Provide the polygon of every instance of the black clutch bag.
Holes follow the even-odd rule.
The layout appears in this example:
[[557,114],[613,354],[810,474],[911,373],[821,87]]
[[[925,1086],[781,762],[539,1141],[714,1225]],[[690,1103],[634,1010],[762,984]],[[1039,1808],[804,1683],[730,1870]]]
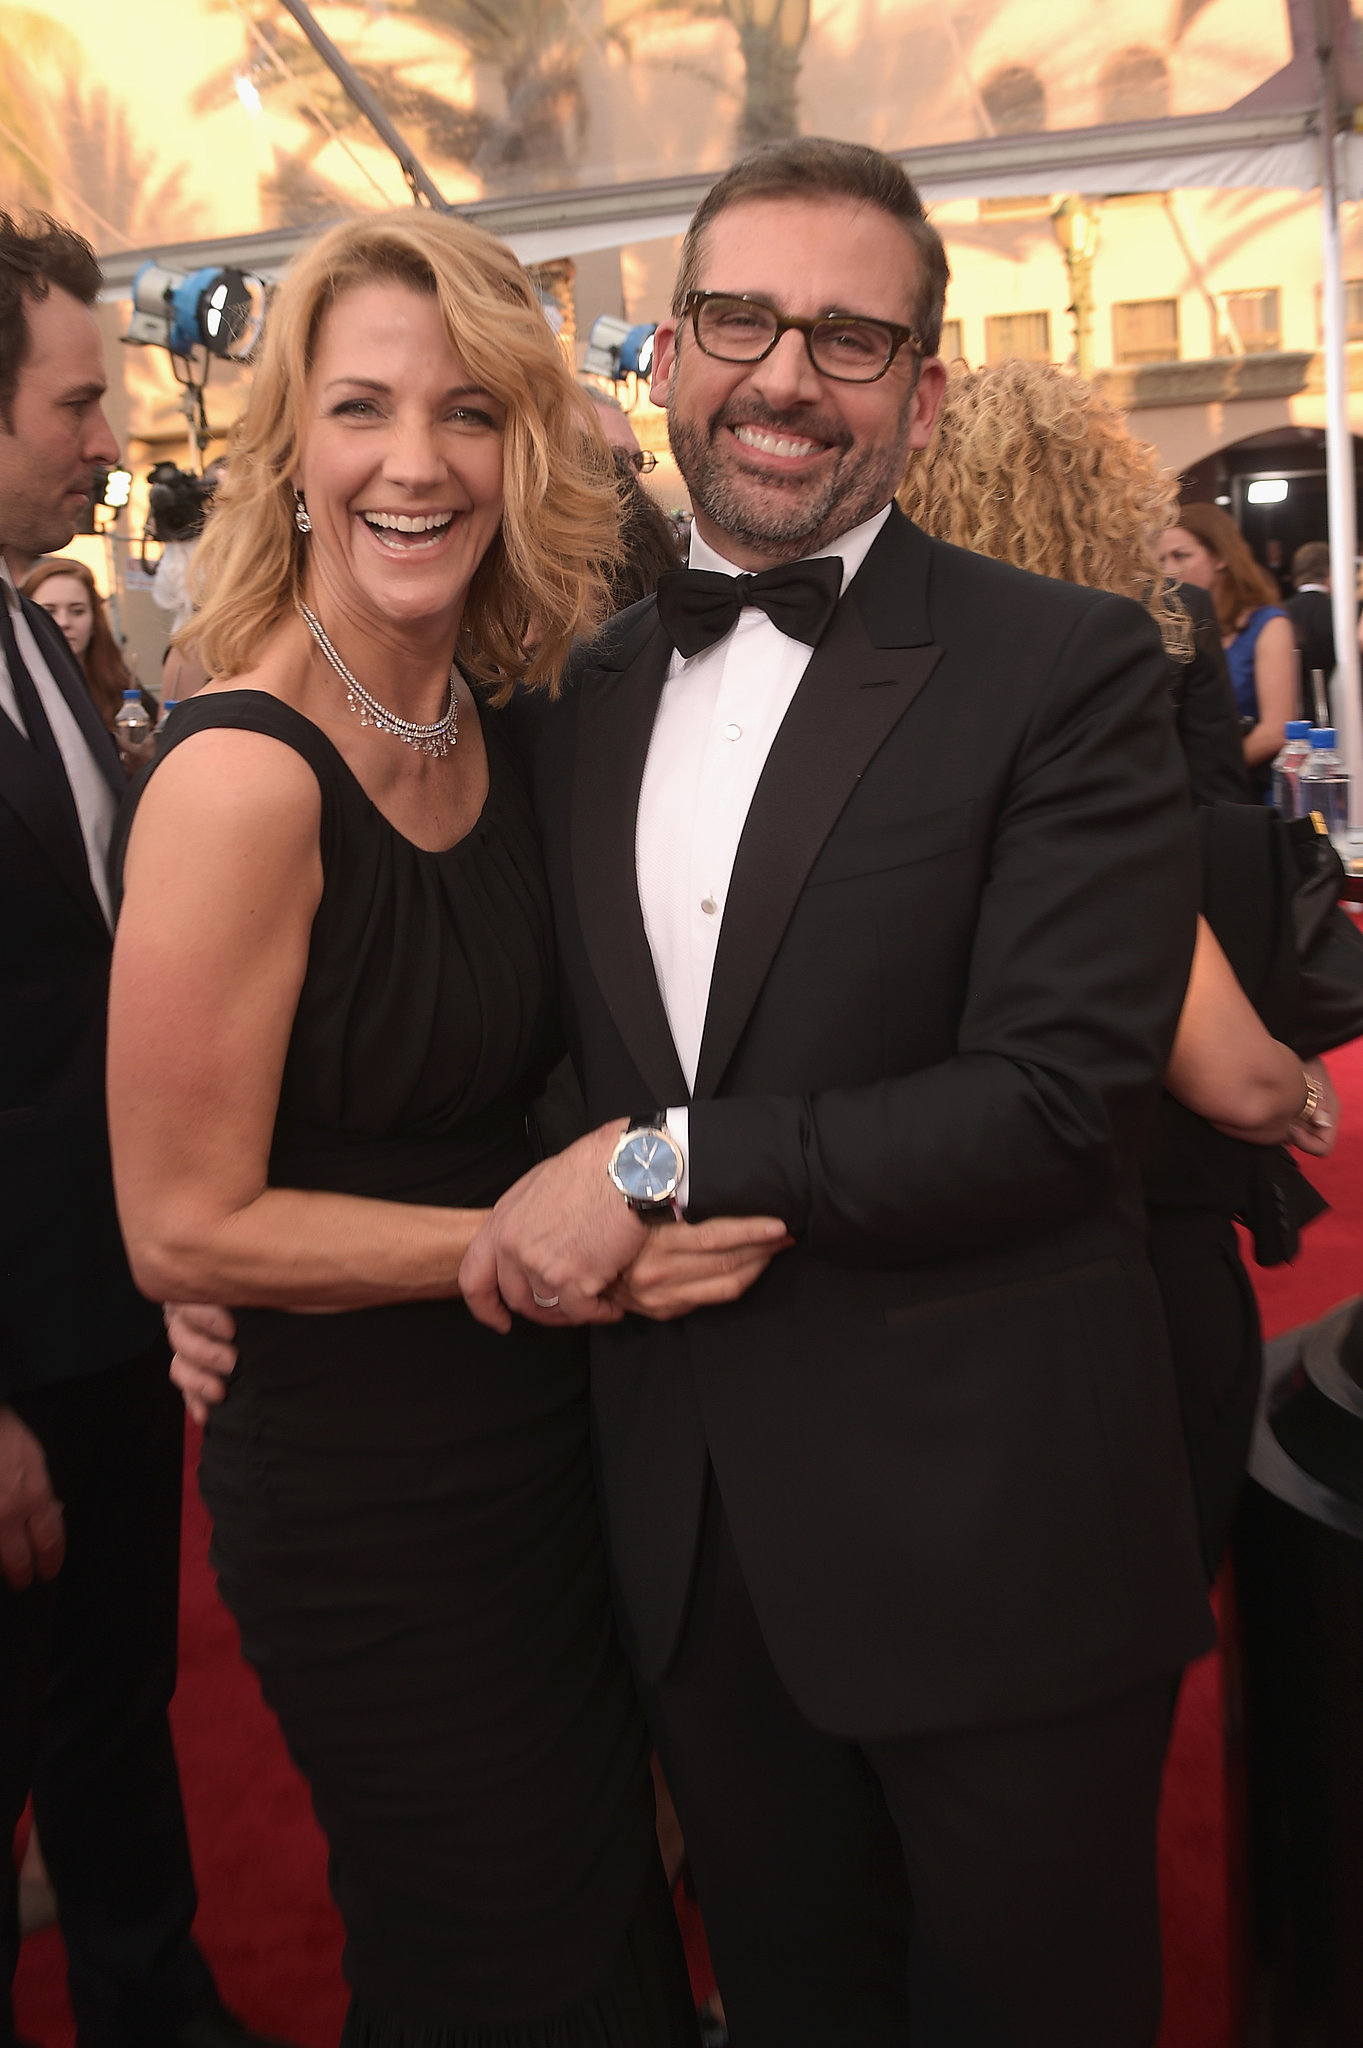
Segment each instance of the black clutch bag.
[[1344,868],[1322,825],[1310,816],[1278,825],[1290,850],[1291,918],[1298,964],[1297,1017],[1289,1042],[1306,1059],[1363,1035],[1363,934],[1339,904]]

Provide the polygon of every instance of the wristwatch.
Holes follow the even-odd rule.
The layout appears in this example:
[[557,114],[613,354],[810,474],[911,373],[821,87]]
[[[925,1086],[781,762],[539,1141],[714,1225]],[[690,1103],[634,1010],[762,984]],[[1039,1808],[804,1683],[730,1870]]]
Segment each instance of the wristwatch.
[[606,1166],[610,1179],[638,1216],[645,1220],[662,1220],[677,1215],[675,1198],[682,1181],[684,1163],[680,1147],[666,1129],[665,1111],[655,1110],[634,1118],[615,1146]]

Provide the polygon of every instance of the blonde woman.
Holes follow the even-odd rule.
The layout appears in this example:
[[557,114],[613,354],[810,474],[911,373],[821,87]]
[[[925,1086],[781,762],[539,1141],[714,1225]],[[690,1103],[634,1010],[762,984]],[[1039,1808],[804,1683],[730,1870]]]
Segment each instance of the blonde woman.
[[[1260,1021],[1265,1013],[1289,1039],[1293,989],[1282,985],[1283,958],[1272,942],[1278,913],[1261,813],[1245,801],[1207,806],[1201,813],[1206,885],[1194,959],[1145,1178],[1151,1255],[1164,1299],[1209,1573],[1217,1566],[1242,1478],[1261,1367],[1261,1340],[1255,1299],[1240,1259],[1233,1216],[1313,1211],[1290,1161],[1268,1150],[1288,1140],[1316,1156],[1331,1150],[1338,1108],[1321,1062],[1304,1063]],[[1216,697],[1209,696],[1190,727],[1185,674],[1195,649],[1187,615],[1156,554],[1176,508],[1176,481],[1090,385],[1054,367],[1011,361],[951,376],[932,446],[914,459],[898,495],[902,508],[931,535],[1043,575],[1125,595],[1146,606],[1160,628],[1171,663],[1171,686],[1190,763],[1215,762]],[[1221,750],[1234,750],[1234,712],[1222,701]]]
[[[466,223],[416,212],[340,226],[300,258],[278,295],[231,466],[196,559],[203,589],[193,640],[214,680],[176,715],[130,826],[111,995],[109,1096],[118,1198],[134,1274],[151,1296],[226,1302],[239,1309],[240,1365],[206,1432],[201,1471],[220,1583],[330,1839],[332,1885],[347,1926],[348,2048],[671,2047],[694,2022],[654,1845],[647,1742],[612,1628],[588,1455],[585,1351],[577,1332],[521,1325],[501,1339],[472,1321],[457,1298],[458,1266],[487,1206],[529,1165],[526,1111],[556,1053],[551,917],[528,800],[494,709],[518,682],[552,687],[574,634],[592,622],[618,513],[607,466],[592,470],[583,400],[510,253]],[[666,1314],[741,1291],[770,1258],[780,1227],[743,1224],[704,1236],[676,1225],[658,1235],[611,1308]]]

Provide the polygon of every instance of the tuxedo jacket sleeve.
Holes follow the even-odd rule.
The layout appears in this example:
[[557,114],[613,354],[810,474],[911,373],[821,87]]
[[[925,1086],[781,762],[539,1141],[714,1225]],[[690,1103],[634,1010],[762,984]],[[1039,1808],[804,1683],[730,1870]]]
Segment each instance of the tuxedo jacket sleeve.
[[[994,750],[981,740],[977,777],[968,760],[953,762],[952,793],[981,868],[972,929],[950,967],[959,978],[955,1040],[947,1057],[864,1084],[784,1097],[732,1094],[691,1104],[690,1120],[691,1214],[776,1213],[825,1258],[904,1264],[950,1256],[979,1242],[1025,1239],[1075,1220],[1112,1200],[1119,1162],[1131,1158],[1168,1052],[1189,964],[1196,884],[1181,770],[1167,709],[1168,673],[1157,635],[1143,612],[1122,600],[1097,597],[1076,608],[1056,643],[1025,720],[1001,724]],[[927,940],[955,905],[921,900],[916,889],[901,934],[909,961]],[[965,846],[936,862],[939,900],[970,884],[971,855]],[[803,1000],[815,1007],[840,995],[820,982],[811,956]],[[859,916],[855,872],[840,876],[841,915]]]

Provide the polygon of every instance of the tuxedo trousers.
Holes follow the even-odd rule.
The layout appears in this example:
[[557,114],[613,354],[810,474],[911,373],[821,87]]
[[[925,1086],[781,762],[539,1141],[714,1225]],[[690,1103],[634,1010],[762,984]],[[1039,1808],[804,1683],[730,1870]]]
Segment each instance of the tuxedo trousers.
[[1156,1868],[1156,1813],[1176,1680],[1172,1673],[1101,1705],[1040,1722],[855,1743],[816,1729],[793,1704],[766,1652],[712,1472],[691,1611],[673,1666],[643,1697],[683,1830],[734,2048],[1015,2048],[1150,2048],[1159,2027],[1161,1968]]
[[[0,1580],[0,1811],[8,1844],[32,1790],[35,1820],[59,1903],[79,2048],[149,2048],[217,1999],[212,1978],[189,1933],[197,1905],[168,1710],[176,1679],[183,1408],[167,1377],[169,1354],[163,1338],[135,1358],[59,1384],[13,1392],[9,1403],[42,1443],[55,1495],[64,1505],[66,1556],[56,1579],[17,1592]],[[0,2048],[14,2041],[10,1994],[18,1949],[15,1871],[9,1854],[0,1855]]]

